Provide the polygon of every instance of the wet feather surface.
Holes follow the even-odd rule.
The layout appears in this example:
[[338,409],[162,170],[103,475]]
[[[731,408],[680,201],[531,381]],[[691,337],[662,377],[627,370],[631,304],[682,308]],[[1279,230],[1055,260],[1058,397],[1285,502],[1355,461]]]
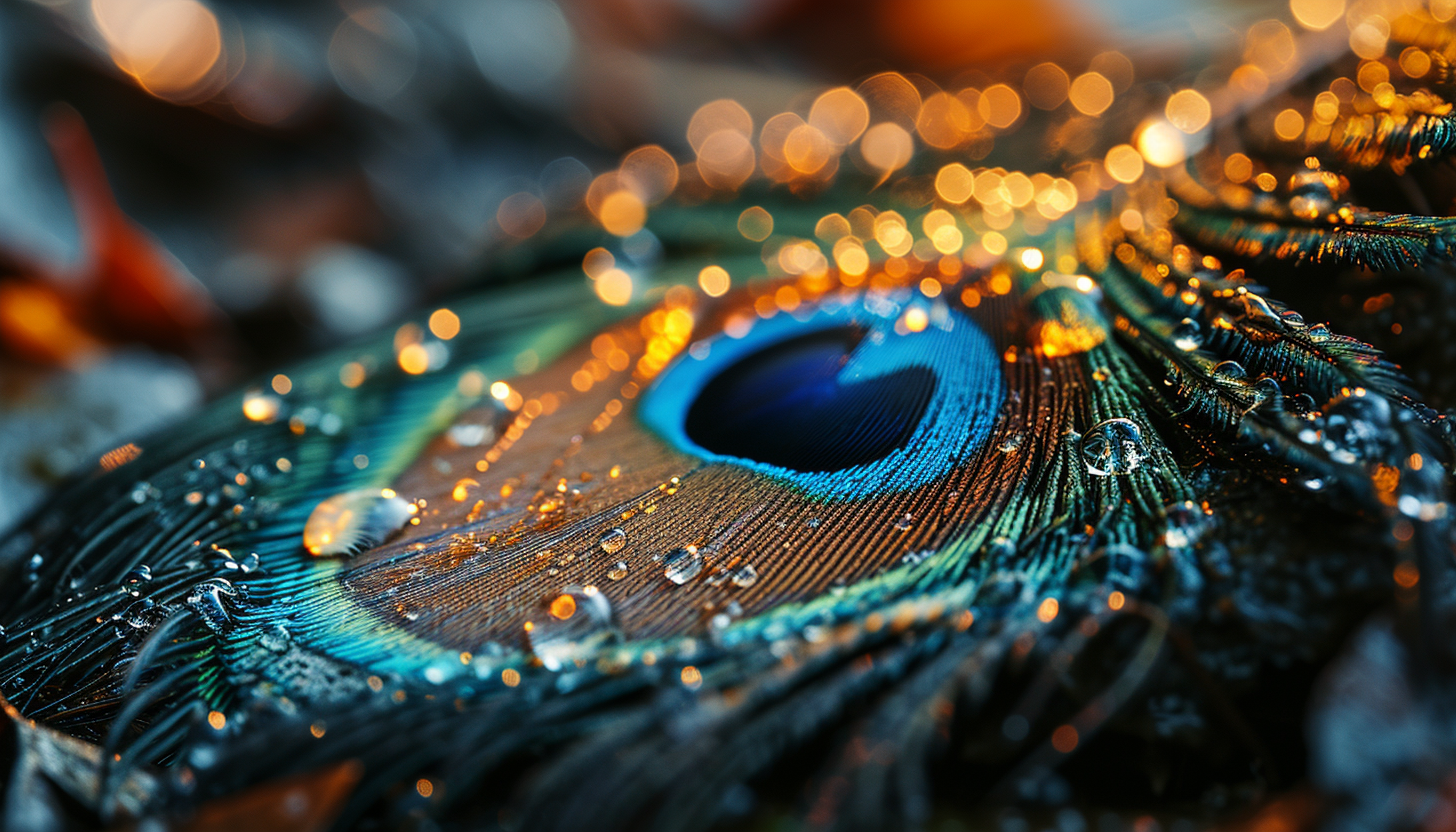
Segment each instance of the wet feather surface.
[[[1448,476],[1452,429],[1375,347],[1307,320],[1278,301],[1280,286],[1351,265],[1372,274],[1436,268],[1448,258],[1451,218],[1361,206],[1359,175],[1405,176],[1444,161],[1429,120],[1356,152],[1355,120],[1319,120],[1321,88],[1358,72],[1358,57],[1316,66],[1289,87],[1321,130],[1246,149],[1244,172],[1218,142],[1171,165],[1122,177],[1115,147],[1094,163],[1086,197],[1070,179],[982,168],[958,202],[956,150],[918,155],[875,176],[748,185],[733,200],[697,201],[691,186],[651,209],[630,180],[518,251],[516,261],[583,265],[520,268],[530,281],[465,298],[350,348],[283,370],[287,380],[225,396],[188,421],[139,442],[140,454],[77,478],[5,543],[0,686],[22,732],[69,734],[92,750],[48,765],[77,772],[71,792],[103,823],[148,816],[217,825],[298,781],[312,828],[698,829],[792,817],[813,828],[896,828],[926,823],[937,807],[1054,812],[1158,794],[1172,776],[1178,795],[1161,810],[1190,824],[1221,820],[1220,809],[1188,809],[1202,782],[1253,802],[1292,785],[1291,697],[1374,609],[1396,622],[1369,624],[1336,683],[1357,688],[1360,663],[1391,667],[1438,733],[1452,676]],[[1311,779],[1331,828],[1400,828],[1417,810],[1382,802],[1344,767],[1313,765]],[[1440,790],[1426,757],[1394,748],[1390,789]],[[1352,717],[1324,699],[1314,748],[1345,748]],[[1407,99],[1353,98],[1382,119],[1409,119]],[[643,230],[616,228],[611,199],[641,209]],[[1456,768],[1451,742],[1435,742],[1436,770]],[[1021,179],[1038,195],[1012,205]],[[1001,181],[982,201],[981,176]],[[1107,766],[1128,781],[1109,790]]]

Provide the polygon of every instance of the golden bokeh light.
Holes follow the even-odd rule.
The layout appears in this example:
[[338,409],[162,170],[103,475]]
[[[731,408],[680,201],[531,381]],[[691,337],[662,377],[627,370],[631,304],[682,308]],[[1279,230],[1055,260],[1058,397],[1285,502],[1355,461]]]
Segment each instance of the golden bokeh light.
[[740,186],[755,172],[756,157],[753,145],[747,134],[736,129],[725,128],[712,133],[701,141],[697,148],[697,164],[699,173],[709,186],[730,191]]
[[868,120],[891,121],[907,129],[913,129],[922,104],[920,93],[908,79],[896,72],[885,72],[873,76],[861,83],[858,92],[868,107]]
[[1114,101],[1115,93],[1111,82],[1104,76],[1097,72],[1086,72],[1073,80],[1069,88],[1069,98],[1074,108],[1086,116],[1099,116],[1108,109]]
[[1016,123],[1022,113],[1021,97],[1014,89],[1005,84],[997,84],[984,89],[978,103],[979,114],[988,124],[999,129],[1005,129]]
[[1427,51],[1415,46],[1411,46],[1403,50],[1399,57],[1398,62],[1402,72],[1412,79],[1421,78],[1428,74],[1432,67],[1432,61]]
[[1306,28],[1318,31],[1327,29],[1343,17],[1345,10],[1345,0],[1290,0],[1290,9],[1296,21]]
[[722,266],[710,265],[700,271],[698,277],[698,283],[703,292],[711,297],[720,297],[727,293],[731,285],[731,279],[729,273]]
[[1223,166],[1225,175],[1232,183],[1243,183],[1253,176],[1252,162],[1249,157],[1241,153],[1234,153],[1226,158]]
[[604,229],[615,236],[627,237],[641,230],[646,223],[646,208],[641,198],[631,191],[625,189],[612,192],[602,201],[599,213],[599,218]]
[[1304,118],[1298,111],[1291,108],[1281,111],[1274,120],[1274,127],[1275,133],[1281,140],[1290,141],[1298,139],[1304,131]]
[[882,122],[871,127],[866,131],[860,142],[860,148],[866,162],[882,172],[887,174],[906,166],[912,157],[914,150],[912,138],[906,129],[893,122]]
[[397,360],[400,367],[404,372],[413,375],[423,374],[430,369],[430,358],[428,349],[418,342],[405,345],[398,353]]
[[597,277],[594,283],[594,289],[597,295],[604,303],[614,306],[623,306],[630,302],[633,290],[633,282],[631,276],[621,269],[613,267],[606,270]]
[[217,18],[209,8],[196,0],[91,0],[92,18],[118,68],[132,77],[144,88],[156,95],[167,98],[185,97],[204,82],[222,54],[223,41]]
[[1045,62],[1032,67],[1026,74],[1024,81],[1023,88],[1027,101],[1034,107],[1045,110],[1055,109],[1067,100],[1069,94],[1070,80],[1067,72],[1055,63]]
[[937,194],[941,199],[954,204],[962,204],[969,200],[974,192],[974,175],[963,165],[957,162],[946,165],[937,173],[935,184]]
[[857,93],[847,87],[838,87],[822,93],[815,101],[810,110],[807,123],[816,129],[830,142],[839,147],[847,146],[857,139],[868,127],[870,116],[868,105]]
[[1136,138],[1137,149],[1144,159],[1150,164],[1157,167],[1172,167],[1187,158],[1188,149],[1184,133],[1167,120],[1157,119],[1145,124],[1138,132]]
[[789,132],[783,143],[783,159],[796,171],[803,174],[814,174],[824,168],[834,151],[829,140],[821,130],[809,124],[800,124]]
[[451,310],[447,308],[440,308],[431,313],[428,320],[428,327],[432,334],[443,340],[451,340],[459,334],[461,326],[459,317]]
[[951,149],[963,143],[972,136],[980,121],[960,99],[943,92],[938,92],[925,99],[916,122],[917,131],[926,144],[941,149]]
[[1194,134],[1204,129],[1211,122],[1212,110],[1209,100],[1196,90],[1186,89],[1174,93],[1165,105],[1165,114],[1169,123],[1184,133]]
[[1137,149],[1128,144],[1121,144],[1110,149],[1104,157],[1104,166],[1108,174],[1115,180],[1125,184],[1134,182],[1142,176],[1144,168],[1144,159]]
[[730,99],[719,99],[707,103],[698,108],[690,119],[686,133],[689,144],[695,152],[700,153],[705,142],[712,136],[722,131],[735,132],[747,139],[753,132],[753,119],[746,109],[739,103]]
[[647,205],[654,205],[671,195],[679,180],[678,162],[665,150],[658,145],[646,145],[633,150],[623,159],[619,174],[622,182],[630,189]]
[[757,242],[761,242],[767,239],[773,232],[774,223],[772,215],[765,209],[759,206],[751,206],[740,213],[737,223],[738,230],[745,238]]

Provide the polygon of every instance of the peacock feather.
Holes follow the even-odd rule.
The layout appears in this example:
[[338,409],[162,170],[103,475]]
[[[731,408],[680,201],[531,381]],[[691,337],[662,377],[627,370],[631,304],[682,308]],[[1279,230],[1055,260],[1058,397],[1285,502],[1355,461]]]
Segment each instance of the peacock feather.
[[[491,260],[494,289],[462,296],[376,337],[292,367],[100,460],[2,545],[0,682],[21,750],[7,821],[18,828],[47,789],[66,792],[79,823],[277,824],[279,828],[704,829],[727,823],[842,829],[916,827],[949,810],[989,822],[1007,806],[1080,830],[1087,806],[1136,824],[1143,804],[1190,828],[1255,804],[1283,828],[1396,829],[1431,823],[1452,770],[1452,569],[1447,496],[1452,427],[1374,346],[1307,320],[1276,298],[1340,279],[1449,281],[1456,236],[1435,171],[1449,174],[1452,30],[1440,8],[1349,13],[1350,54],[1287,28],[1223,79],[1172,95],[1155,83],[1126,94],[1106,116],[1027,108],[1010,85],[933,94],[894,74],[823,93],[808,113],[779,116],[757,132],[731,101],[707,105],[689,130],[693,162],[645,147],[596,179],[583,205]],[[1314,711],[1306,764],[1293,700],[1358,625],[1362,634]],[[1430,740],[1406,745],[1369,733],[1383,716],[1369,673],[1403,696],[1400,725]],[[1307,764],[1306,802],[1279,799]],[[1076,154],[1059,151],[1070,130],[1095,136]]]

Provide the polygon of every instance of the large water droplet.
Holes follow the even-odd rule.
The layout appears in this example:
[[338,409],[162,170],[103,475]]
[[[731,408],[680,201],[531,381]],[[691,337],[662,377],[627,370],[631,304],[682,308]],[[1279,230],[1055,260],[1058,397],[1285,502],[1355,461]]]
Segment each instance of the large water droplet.
[[185,600],[185,604],[202,619],[203,623],[215,633],[222,633],[231,626],[231,616],[223,601],[224,597],[232,598],[237,596],[237,590],[225,579],[213,578],[193,586]]
[[1389,441],[1392,413],[1389,403],[1382,397],[1364,390],[1357,390],[1348,395],[1339,397],[1328,406],[1325,417],[1325,438],[1336,450],[1344,453],[1335,455],[1338,461],[1370,460],[1384,455]]
[[335,495],[321,502],[308,517],[303,534],[303,542],[306,549],[315,556],[351,555],[381,544],[411,521],[419,511],[417,506],[401,498],[391,489],[362,489]]
[[732,582],[736,587],[743,588],[747,588],[752,586],[758,581],[758,574],[756,568],[749,564],[745,563],[736,568],[731,575]]
[[1136,423],[1124,418],[1112,418],[1095,425],[1084,434],[1081,443],[1081,455],[1089,473],[1096,476],[1130,474],[1138,468],[1147,456],[1140,429]]
[[624,579],[628,574],[628,568],[625,562],[619,561],[607,572],[607,578],[613,581],[618,581]]
[[613,636],[611,604],[596,587],[572,585],[544,600],[541,615],[534,616],[528,627],[527,633],[531,649],[548,670],[558,670],[568,663],[585,657]]
[[1275,410],[1281,407],[1283,402],[1282,390],[1277,380],[1271,377],[1263,376],[1251,385],[1251,389],[1256,398],[1255,407],[1265,410]]
[[703,556],[694,548],[679,548],[669,553],[664,559],[664,576],[674,584],[683,585],[700,573],[703,567]]
[[1242,365],[1235,361],[1221,361],[1213,367],[1213,373],[1217,376],[1230,381],[1244,381],[1247,377],[1247,371]]
[[458,423],[447,430],[447,438],[454,444],[460,447],[475,447],[494,439],[494,431],[490,426],[477,423]]
[[1165,508],[1166,525],[1165,544],[1171,549],[1184,549],[1192,546],[1203,536],[1209,525],[1208,517],[1197,504],[1190,501],[1175,504]]
[[1172,330],[1171,335],[1174,346],[1181,350],[1190,351],[1199,349],[1203,344],[1203,334],[1200,324],[1191,318],[1183,318]]
[[627,536],[625,531],[620,528],[614,528],[602,533],[599,539],[599,545],[602,550],[608,554],[614,554],[624,548],[627,542]]

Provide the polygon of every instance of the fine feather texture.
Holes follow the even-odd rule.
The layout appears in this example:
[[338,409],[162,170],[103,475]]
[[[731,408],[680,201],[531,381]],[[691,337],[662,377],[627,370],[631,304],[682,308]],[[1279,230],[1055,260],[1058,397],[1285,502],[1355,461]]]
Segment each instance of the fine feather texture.
[[[0,692],[23,717],[98,746],[88,810],[105,823],[136,816],[194,818],[293,777],[326,784],[335,825],[691,830],[789,813],[825,830],[923,824],[939,805],[1067,804],[1067,788],[1097,794],[1097,774],[1073,775],[1079,757],[1127,762],[1126,746],[1196,757],[1218,782],[1249,776],[1285,787],[1290,753],[1260,741],[1254,673],[1320,664],[1361,614],[1396,590],[1397,612],[1441,690],[1451,668],[1447,488],[1451,430],[1373,346],[1307,323],[1258,284],[1348,266],[1389,273],[1448,260],[1453,219],[1357,206],[1357,185],[1322,176],[1341,169],[1445,162],[1411,150],[1438,129],[1431,119],[1355,148],[1351,119],[1342,140],[1261,159],[1290,184],[1228,182],[1219,150],[1129,186],[1101,189],[1068,213],[998,229],[925,187],[934,169],[921,159],[888,187],[849,177],[808,201],[752,184],[732,203],[666,204],[645,221],[662,256],[641,259],[582,220],[502,257],[498,269],[530,279],[454,303],[459,335],[429,335],[424,319],[289,370],[290,393],[243,390],[147,441],[131,462],[80,476],[4,545]],[[357,518],[370,518],[370,548],[308,546],[310,519],[353,543]],[[738,232],[746,208],[769,205],[778,235],[762,248]],[[603,254],[636,293],[632,306],[607,307]],[[755,279],[728,292],[692,289],[707,266]],[[961,256],[944,229],[1000,243],[1000,256]],[[412,511],[368,512],[369,495],[406,502]],[[156,793],[133,798],[138,773],[159,773]]]

